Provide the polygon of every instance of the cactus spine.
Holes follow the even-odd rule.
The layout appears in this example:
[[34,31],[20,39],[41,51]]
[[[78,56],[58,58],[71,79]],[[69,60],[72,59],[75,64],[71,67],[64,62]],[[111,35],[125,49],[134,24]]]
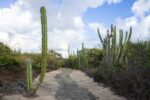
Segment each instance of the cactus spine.
[[32,64],[30,59],[29,58],[26,62],[26,70],[27,84],[27,91],[30,92],[31,92],[32,88]]
[[125,60],[126,56],[127,49],[128,47],[128,43],[130,40],[132,33],[132,27],[130,27],[129,34],[127,31],[125,34],[125,38],[124,35],[123,30],[120,30],[119,33],[119,43],[117,46],[117,37],[116,30],[116,26],[111,25],[111,29],[109,33],[109,29],[107,32],[107,36],[103,39],[102,39],[99,29],[97,29],[98,35],[101,42],[103,46],[105,58],[104,59],[105,61],[110,63],[113,62],[117,62],[121,63]]
[[47,20],[46,11],[45,7],[41,7],[40,11],[41,13],[41,18],[42,32],[42,66],[41,70],[40,79],[39,80],[41,84],[43,82],[46,70],[47,62]]

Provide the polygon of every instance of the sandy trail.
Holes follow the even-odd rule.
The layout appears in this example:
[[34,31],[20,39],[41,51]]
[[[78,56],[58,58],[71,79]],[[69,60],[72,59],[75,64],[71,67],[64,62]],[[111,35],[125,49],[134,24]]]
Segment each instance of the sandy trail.
[[[78,70],[74,70],[65,68],[61,68],[58,70],[47,73],[46,74],[45,79],[40,88],[37,92],[37,97],[33,98],[30,98],[24,97],[21,95],[16,95],[6,96],[1,100],[126,100],[125,98],[114,95],[112,91],[108,88],[104,88],[104,87],[99,85],[96,83],[84,73]],[[39,79],[37,77],[37,79],[35,81]]]

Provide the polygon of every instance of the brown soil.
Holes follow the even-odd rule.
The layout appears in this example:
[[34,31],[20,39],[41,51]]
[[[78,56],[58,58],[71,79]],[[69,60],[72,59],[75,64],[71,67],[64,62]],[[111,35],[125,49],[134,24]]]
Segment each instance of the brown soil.
[[[26,69],[24,68],[22,68],[18,66],[11,66],[7,67],[7,69],[3,67],[0,68],[0,100],[2,96],[7,95],[16,95],[20,94],[22,95],[27,94],[26,89]],[[33,69],[33,79],[35,79],[40,73],[40,69]],[[53,70],[49,68],[48,70],[47,68],[47,72],[51,71]]]
[[[26,84],[25,86],[26,82],[25,84],[26,80],[26,76],[25,73],[26,69],[21,68],[15,69],[11,69],[1,68],[0,71],[0,97],[4,95],[8,95],[19,94],[24,94],[26,92],[25,90]],[[39,69],[34,69],[33,72],[33,79],[38,76],[38,75],[40,71]]]

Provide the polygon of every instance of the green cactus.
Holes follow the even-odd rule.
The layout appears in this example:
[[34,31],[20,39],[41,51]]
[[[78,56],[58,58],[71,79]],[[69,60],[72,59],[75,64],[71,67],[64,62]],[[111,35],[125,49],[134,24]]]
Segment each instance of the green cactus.
[[41,18],[42,32],[42,65],[39,81],[39,83],[37,83],[35,88],[34,88],[32,92],[33,94],[37,91],[40,86],[40,85],[44,80],[46,70],[47,62],[47,22],[46,11],[45,7],[41,7],[40,10],[41,14]]
[[87,62],[87,53],[85,48],[84,47],[84,43],[82,43],[82,51],[80,55],[81,55],[81,60],[80,58],[81,62],[80,60],[81,66],[82,67],[87,67],[88,63]]
[[46,11],[45,7],[41,7],[40,10],[41,14],[41,18],[42,32],[42,65],[40,77],[39,80],[41,84],[43,82],[46,70],[47,62],[47,20]]
[[108,63],[115,62],[113,63],[117,62],[121,63],[125,60],[126,56],[126,52],[127,52],[128,45],[127,45],[130,40],[132,33],[132,28],[130,28],[129,33],[129,35],[127,31],[125,34],[125,38],[124,35],[123,30],[120,30],[119,33],[119,43],[117,46],[117,37],[116,30],[116,26],[111,25],[111,29],[110,33],[108,29],[107,34],[105,38],[103,39],[102,39],[99,29],[97,29],[98,35],[101,42],[103,46],[105,58],[104,56],[104,61],[106,61],[106,63],[110,62]]
[[27,91],[30,92],[31,92],[32,88],[32,64],[30,59],[29,58],[26,62],[26,71],[27,85]]
[[68,59],[70,56],[70,46],[68,44]]
[[77,58],[78,66],[77,64],[78,67],[76,68],[80,68],[81,67],[80,60],[80,53],[77,47]]

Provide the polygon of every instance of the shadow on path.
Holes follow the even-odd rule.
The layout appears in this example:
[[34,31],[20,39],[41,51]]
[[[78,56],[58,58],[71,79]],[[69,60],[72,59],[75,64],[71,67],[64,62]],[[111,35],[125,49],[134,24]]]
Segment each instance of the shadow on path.
[[71,74],[71,70],[63,70],[63,71],[62,73],[55,76],[57,83],[59,84],[58,91],[57,91],[55,96],[57,100],[97,100],[99,99],[85,89],[79,87],[76,82],[71,79],[69,75],[70,72]]

